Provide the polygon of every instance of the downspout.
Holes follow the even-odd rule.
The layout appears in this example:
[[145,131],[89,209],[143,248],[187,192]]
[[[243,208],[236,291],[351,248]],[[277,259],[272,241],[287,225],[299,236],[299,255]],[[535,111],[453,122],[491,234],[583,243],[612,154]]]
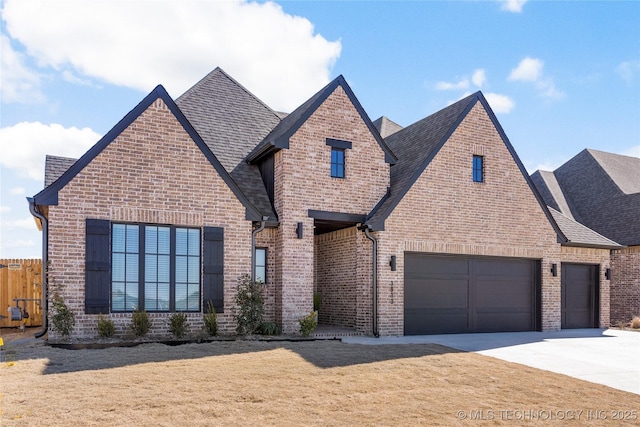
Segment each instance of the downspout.
[[45,216],[38,211],[33,198],[27,198],[31,214],[40,220],[42,225],[42,274],[41,278],[42,284],[42,299],[41,303],[42,315],[42,329],[35,334],[35,338],[40,338],[46,334],[48,329],[48,297],[47,293],[48,271],[48,222]]
[[372,241],[373,245],[372,252],[372,265],[373,269],[372,288],[372,307],[373,333],[375,337],[379,337],[378,326],[378,292],[377,288],[378,283],[377,264],[377,239],[370,234],[370,230],[368,226],[363,226],[365,235],[368,239]]
[[256,239],[256,235],[263,230],[266,226],[266,222],[268,218],[267,216],[263,216],[260,226],[256,229],[252,231],[251,266],[251,275],[252,281],[255,281],[255,249],[256,245],[255,241]]

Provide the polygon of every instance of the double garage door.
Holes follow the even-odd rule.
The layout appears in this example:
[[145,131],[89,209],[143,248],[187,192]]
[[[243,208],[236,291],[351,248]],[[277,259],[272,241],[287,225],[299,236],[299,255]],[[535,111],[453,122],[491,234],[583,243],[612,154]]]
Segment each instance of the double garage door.
[[421,253],[405,253],[404,326],[405,335],[484,332],[528,331],[538,329],[540,304],[539,293],[539,262],[534,260],[425,254]]

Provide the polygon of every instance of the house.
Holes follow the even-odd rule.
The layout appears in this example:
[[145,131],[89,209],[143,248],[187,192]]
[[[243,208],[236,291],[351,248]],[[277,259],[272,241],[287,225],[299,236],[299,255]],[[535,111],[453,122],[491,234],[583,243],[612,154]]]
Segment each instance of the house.
[[628,323],[633,317],[640,315],[640,158],[621,155],[590,149],[585,149],[554,171],[537,171],[532,175],[532,179],[546,203],[564,215],[621,244],[626,247],[613,250],[611,254],[611,273],[610,298],[611,324]]
[[[622,247],[558,211],[547,208],[482,93],[477,92],[405,128],[384,117],[373,123],[341,75],[289,114],[274,111],[218,67],[175,101],[160,85],[78,160],[47,157],[45,188],[29,200],[32,213],[42,225],[45,263],[49,265],[49,296],[57,291],[76,315],[75,336],[90,339],[94,337],[99,313],[112,319],[121,332],[129,324],[134,307],[147,310],[153,323],[152,334],[166,334],[169,315],[184,311],[193,330],[202,326],[202,313],[210,303],[216,308],[221,332],[234,332],[234,300],[239,275],[249,273],[266,284],[266,318],[279,324],[285,333],[298,333],[298,320],[312,310],[314,294],[320,294],[319,324],[346,327],[363,334],[378,335],[538,330],[608,326],[610,250]],[[49,331],[49,339],[59,339],[55,331]]]

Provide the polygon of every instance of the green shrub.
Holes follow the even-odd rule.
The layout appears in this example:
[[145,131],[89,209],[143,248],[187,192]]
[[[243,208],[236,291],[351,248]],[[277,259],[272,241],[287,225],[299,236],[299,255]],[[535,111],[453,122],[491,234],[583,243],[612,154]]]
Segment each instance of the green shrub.
[[179,339],[183,337],[187,334],[188,330],[188,323],[186,315],[183,313],[175,313],[170,317],[169,321],[170,325],[169,326],[169,330],[175,337]]
[[67,337],[71,335],[75,324],[75,318],[73,313],[64,302],[63,298],[56,292],[54,292],[52,300],[52,316],[53,330],[59,332],[63,337]]
[[99,336],[103,338],[108,338],[112,337],[115,333],[115,326],[113,321],[104,317],[101,313],[98,318],[97,328]]
[[130,326],[133,332],[136,336],[141,337],[145,336],[148,332],[150,328],[150,320],[147,311],[140,311],[136,308],[133,312]]
[[299,320],[300,326],[300,331],[303,336],[306,337],[310,336],[316,329],[317,325],[316,313],[312,310],[310,313]]
[[218,332],[217,318],[217,314],[213,305],[209,300],[207,306],[207,312],[203,316],[204,327],[206,332],[211,336],[216,336]]
[[253,281],[249,275],[245,274],[238,279],[238,285],[236,297],[237,313],[233,316],[237,323],[236,332],[241,335],[253,334],[262,322],[264,310],[264,305],[263,286],[262,282],[257,281]]
[[320,308],[322,297],[320,293],[314,293],[313,296],[313,309],[314,311],[318,311]]
[[259,326],[256,331],[256,333],[263,335],[280,335],[281,331],[279,327],[276,323],[272,322],[264,322],[259,325]]

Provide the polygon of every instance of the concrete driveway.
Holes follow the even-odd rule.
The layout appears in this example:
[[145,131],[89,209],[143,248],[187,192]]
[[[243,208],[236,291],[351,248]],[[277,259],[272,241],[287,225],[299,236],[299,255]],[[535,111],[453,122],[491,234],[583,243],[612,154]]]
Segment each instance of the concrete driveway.
[[626,331],[610,329],[574,329],[546,332],[483,333],[372,338],[368,337],[343,337],[342,342],[369,345],[390,344],[434,343],[461,350],[474,352],[504,360],[570,376],[576,378],[633,393],[640,394],[640,332]]

